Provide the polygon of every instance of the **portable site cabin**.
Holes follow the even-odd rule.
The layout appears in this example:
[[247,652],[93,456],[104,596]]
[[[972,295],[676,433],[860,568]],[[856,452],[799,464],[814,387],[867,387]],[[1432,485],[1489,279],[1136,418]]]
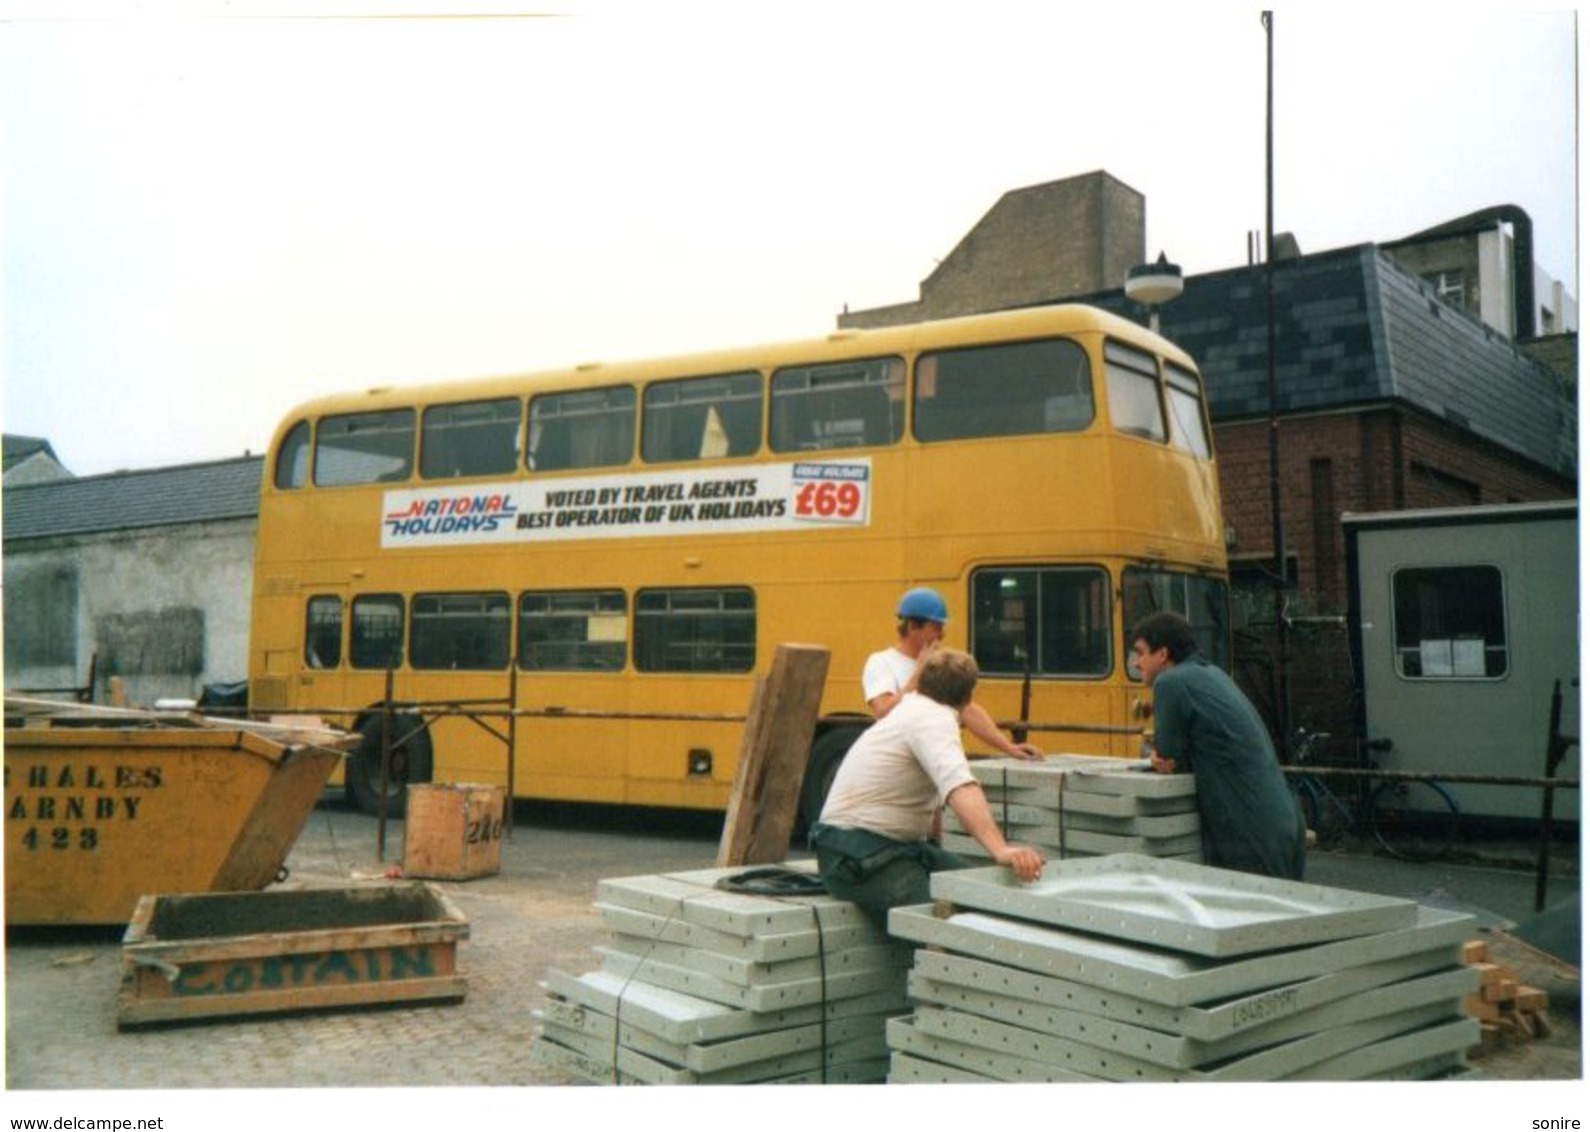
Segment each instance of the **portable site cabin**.
[[[1361,677],[1360,732],[1367,740],[1391,740],[1391,749],[1371,753],[1380,767],[1448,775],[1543,777],[1546,772],[1554,684],[1562,688],[1561,733],[1577,737],[1580,729],[1578,542],[1577,500],[1557,502],[1344,515],[1355,667]],[[1530,786],[1447,783],[1464,815],[1539,819],[1543,792]],[[1553,816],[1559,822],[1578,822],[1581,804],[1577,788],[1554,791]],[[1580,754],[1575,745],[1555,769],[1557,778],[1579,778]]]

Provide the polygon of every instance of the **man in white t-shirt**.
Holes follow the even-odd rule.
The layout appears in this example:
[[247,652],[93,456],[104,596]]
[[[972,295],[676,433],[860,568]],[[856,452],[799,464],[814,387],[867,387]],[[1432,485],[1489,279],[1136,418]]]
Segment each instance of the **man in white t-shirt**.
[[931,841],[939,812],[945,804],[996,863],[1009,867],[1023,881],[1035,880],[1045,864],[1038,850],[1005,842],[980,786],[970,771],[960,739],[962,713],[970,701],[978,677],[975,661],[965,652],[943,647],[932,651],[915,673],[915,688],[900,696],[890,711],[857,739],[838,769],[811,839],[824,885],[834,897],[852,901],[886,924],[888,908],[930,901],[929,874],[967,864]]
[[[871,654],[865,663],[862,676],[864,698],[875,720],[885,717],[906,693],[916,689],[919,667],[925,658],[939,647],[948,613],[943,597],[931,588],[919,587],[906,591],[897,606],[897,645]],[[1006,756],[1028,759],[1042,758],[1042,752],[1033,744],[1015,742],[1003,733],[986,710],[974,702],[968,702],[960,713],[960,725],[979,740]]]

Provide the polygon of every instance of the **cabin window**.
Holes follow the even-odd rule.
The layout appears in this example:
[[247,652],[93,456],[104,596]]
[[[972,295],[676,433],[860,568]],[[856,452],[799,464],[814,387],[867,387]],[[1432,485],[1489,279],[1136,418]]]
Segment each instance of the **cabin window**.
[[494,400],[435,406],[425,409],[422,418],[420,455],[421,477],[427,479],[442,479],[511,473],[517,468],[521,410],[520,402],[512,397]]
[[759,451],[762,427],[762,377],[756,372],[746,372],[655,383],[645,390],[642,437],[642,458],[647,462],[667,462],[745,456]]
[[525,462],[531,470],[545,472],[626,465],[633,459],[635,428],[635,390],[628,386],[606,388],[536,396],[530,402],[529,440]]
[[1393,610],[1397,672],[1405,678],[1425,680],[1501,678],[1507,676],[1509,662],[1502,578],[1499,568],[1488,565],[1404,568],[1393,573]]
[[420,593],[413,597],[410,660],[415,669],[448,670],[499,670],[509,665],[511,627],[510,600],[507,593]]
[[1111,419],[1116,431],[1123,434],[1164,442],[1167,434],[1160,403],[1157,365],[1153,355],[1113,342],[1107,342],[1105,348],[1106,368]]
[[1151,614],[1168,611],[1183,615],[1190,623],[1200,651],[1207,660],[1223,668],[1230,668],[1229,588],[1226,582],[1216,577],[1148,568],[1130,567],[1123,572],[1123,621],[1125,634],[1123,655],[1128,659],[1128,674],[1134,679],[1141,678],[1131,660],[1132,632],[1138,622]]
[[328,669],[337,667],[341,664],[343,600],[335,595],[312,596],[307,603],[305,642],[305,665],[312,669]]
[[410,477],[413,464],[415,414],[413,409],[402,409],[341,415],[321,419],[317,430],[313,479],[317,486],[336,486],[404,481]]
[[904,428],[905,363],[899,358],[883,358],[830,364],[788,367],[775,371],[771,383],[770,447],[777,452],[815,451],[894,444],[902,437]]
[[405,613],[403,599],[394,593],[356,596],[351,607],[349,656],[352,667],[368,669],[398,668],[402,662],[405,625]]
[[519,610],[520,667],[527,670],[620,671],[624,666],[628,641],[627,597],[622,590],[530,591],[520,596]]
[[1091,425],[1095,413],[1090,372],[1085,352],[1074,342],[1064,338],[942,351],[921,356],[916,367],[914,433],[919,440],[928,441],[1079,431]]
[[641,590],[636,597],[635,638],[635,664],[642,672],[748,672],[755,666],[756,616],[754,592],[744,587]]
[[1111,606],[1109,576],[1103,569],[1090,567],[1041,568],[1035,567],[979,569],[972,577],[971,651],[986,676],[1027,676],[1100,677],[1110,672]]

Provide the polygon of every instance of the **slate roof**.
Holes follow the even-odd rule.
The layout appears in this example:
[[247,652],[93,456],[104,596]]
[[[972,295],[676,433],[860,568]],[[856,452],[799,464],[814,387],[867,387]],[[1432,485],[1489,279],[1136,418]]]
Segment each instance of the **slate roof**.
[[[1577,476],[1577,410],[1561,378],[1484,323],[1440,300],[1430,287],[1372,244],[1278,262],[1275,268],[1278,409],[1283,413],[1357,407],[1398,398],[1566,477]],[[1258,267],[1244,267],[1186,278],[1183,296],[1160,309],[1161,331],[1195,357],[1204,376],[1213,420],[1220,422],[1269,415],[1267,303],[1264,271]],[[1144,310],[1117,290],[1086,297],[1085,301],[1141,321]]]
[[222,461],[117,473],[9,487],[4,490],[0,527],[5,542],[257,517],[263,457],[253,456]]
[[59,462],[48,441],[44,439],[13,434],[4,434],[0,439],[0,460],[3,460],[3,469],[7,471],[35,455],[42,453]]

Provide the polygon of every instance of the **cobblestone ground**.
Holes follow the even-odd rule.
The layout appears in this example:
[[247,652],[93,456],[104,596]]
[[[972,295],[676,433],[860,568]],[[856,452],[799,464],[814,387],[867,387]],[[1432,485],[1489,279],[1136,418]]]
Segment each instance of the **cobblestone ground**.
[[[579,829],[522,820],[502,847],[502,871],[495,876],[437,884],[469,921],[469,937],[458,945],[458,968],[469,983],[465,1000],[457,1005],[398,1006],[270,1018],[244,1018],[117,1032],[116,1016],[121,967],[120,932],[14,931],[8,939],[6,973],[6,1084],[9,1089],[42,1089],[524,1085],[566,1083],[570,1079],[530,1063],[531,1012],[543,996],[538,984],[550,966],[578,973],[598,965],[591,949],[607,937],[592,906],[596,881],[607,877],[712,866],[718,845],[709,824],[685,819],[676,830]],[[290,888],[383,883],[374,820],[329,804],[314,813],[288,860]],[[402,823],[388,823],[386,865],[402,861]]]
[[[552,966],[577,974],[599,965],[592,949],[607,937],[593,906],[596,883],[602,878],[711,867],[717,851],[717,825],[710,817],[521,809],[513,838],[502,843],[502,871],[496,876],[437,884],[470,921],[470,937],[458,944],[458,965],[469,986],[462,1004],[354,1010],[271,1018],[240,1018],[126,1032],[116,1030],[117,993],[121,975],[120,932],[14,931],[7,937],[5,1084],[10,1091],[86,1090],[305,1089],[348,1087],[535,1086],[579,1083],[529,1060],[534,1010],[544,997],[538,983]],[[1549,1038],[1498,1048],[1473,1063],[1480,1076],[1491,1081],[1583,1081],[1577,970],[1543,961],[1500,940],[1498,958],[1550,993],[1555,1026]],[[330,803],[315,811],[287,862],[292,873],[284,887],[375,884],[402,856],[402,824],[388,825],[386,861],[377,860],[375,821]],[[603,1094],[637,1090],[585,1090],[587,1104]]]

